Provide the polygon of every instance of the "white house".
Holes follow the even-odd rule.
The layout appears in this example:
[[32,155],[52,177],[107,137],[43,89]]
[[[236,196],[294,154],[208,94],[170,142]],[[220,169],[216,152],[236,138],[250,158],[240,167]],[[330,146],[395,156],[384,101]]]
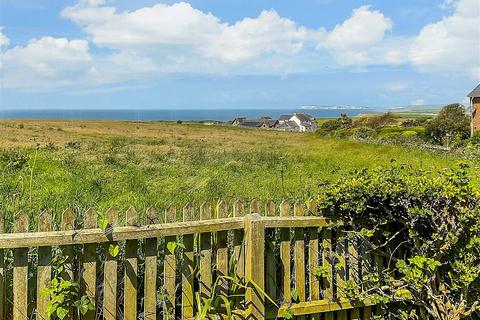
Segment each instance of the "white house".
[[297,126],[298,125],[300,133],[301,132],[314,132],[317,128],[317,124],[314,118],[311,116],[307,114],[303,113],[294,113],[289,120],[290,121],[295,122]]
[[309,132],[314,132],[317,128],[317,124],[314,118],[308,114],[302,113],[295,113],[288,115],[282,115],[279,117],[277,125],[276,124],[275,129],[283,131]]

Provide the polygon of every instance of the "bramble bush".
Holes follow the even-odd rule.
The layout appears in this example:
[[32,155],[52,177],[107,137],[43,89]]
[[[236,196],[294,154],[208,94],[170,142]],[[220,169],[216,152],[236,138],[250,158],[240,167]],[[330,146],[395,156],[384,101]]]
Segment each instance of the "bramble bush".
[[[360,239],[371,254],[384,257],[384,270],[363,275],[362,282],[358,288],[349,288],[348,297],[353,298],[370,298],[382,304],[386,311],[382,317],[386,319],[479,319],[480,312],[480,190],[470,182],[468,166],[461,162],[457,168],[443,171],[440,175],[425,170],[415,170],[407,166],[393,164],[389,167],[355,172],[353,176],[332,184],[328,184],[323,188],[319,197],[320,206],[326,213],[348,220],[354,230],[348,234],[351,239]],[[399,297],[409,297],[402,301]]]

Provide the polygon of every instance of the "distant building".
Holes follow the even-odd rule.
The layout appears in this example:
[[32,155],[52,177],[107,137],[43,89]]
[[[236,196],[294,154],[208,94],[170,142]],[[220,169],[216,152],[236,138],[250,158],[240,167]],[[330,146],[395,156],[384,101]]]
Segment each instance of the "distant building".
[[239,125],[247,119],[244,117],[238,117],[234,119],[231,123],[232,125],[237,126]]
[[275,120],[270,118],[268,119],[264,119],[262,124],[261,127],[264,128],[275,128],[278,123],[278,120]]
[[314,132],[317,128],[317,124],[314,118],[311,116],[305,113],[294,113],[292,117],[288,120],[294,122],[298,125],[300,133],[301,132]]
[[475,89],[466,96],[470,98],[470,105],[472,113],[472,119],[471,126],[472,134],[480,131],[480,83]]
[[278,121],[274,120],[270,117],[262,117],[258,119],[249,119],[242,117],[238,117],[240,118],[236,118],[230,123],[234,126],[236,126],[248,128],[274,128]]
[[279,122],[275,128],[276,130],[283,131],[287,131],[298,132],[300,131],[300,127],[298,126],[296,122],[287,120],[283,120],[281,123],[279,120]]
[[317,128],[317,124],[314,118],[308,114],[302,113],[295,113],[288,115],[281,115],[278,120],[266,116],[258,119],[249,119],[242,117],[235,118],[231,123],[234,127],[235,126],[250,128],[268,128],[275,129],[281,131],[308,132],[314,132]]
[[281,115],[278,120],[279,124],[282,124],[289,120],[292,116],[291,114],[289,115]]

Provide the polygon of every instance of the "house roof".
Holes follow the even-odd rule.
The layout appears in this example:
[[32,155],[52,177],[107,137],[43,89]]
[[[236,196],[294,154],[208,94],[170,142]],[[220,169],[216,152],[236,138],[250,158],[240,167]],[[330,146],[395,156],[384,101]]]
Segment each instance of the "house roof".
[[299,127],[299,126],[296,122],[292,121],[286,121],[285,123],[288,127],[295,128]]
[[289,115],[281,115],[278,120],[281,121],[285,121],[289,120],[292,116],[291,114]]
[[476,85],[478,86],[471,91],[473,92],[471,92],[466,96],[469,97],[473,98],[480,97],[480,84],[478,85]]
[[314,120],[313,117],[307,114],[303,113],[294,113],[294,117],[295,116],[302,122],[309,122]]
[[253,121],[247,120],[240,123],[239,126],[244,127],[251,127],[249,128],[260,127],[263,123],[263,121]]
[[276,125],[278,121],[277,120],[269,119],[265,119],[267,120],[263,120],[263,123],[270,127],[272,127]]

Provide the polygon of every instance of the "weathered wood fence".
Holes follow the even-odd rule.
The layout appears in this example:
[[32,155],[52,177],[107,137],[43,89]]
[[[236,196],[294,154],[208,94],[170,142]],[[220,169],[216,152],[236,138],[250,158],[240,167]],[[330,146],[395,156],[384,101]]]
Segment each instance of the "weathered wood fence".
[[[239,291],[241,295],[233,313],[244,319],[270,319],[293,315],[299,319],[370,319],[376,311],[372,301],[352,301],[346,298],[343,288],[347,280],[360,281],[362,275],[372,270],[381,271],[383,258],[367,255],[361,244],[343,237],[349,228],[340,222],[319,216],[315,204],[297,201],[293,206],[284,200],[278,207],[270,201],[261,210],[258,201],[252,201],[246,210],[242,202],[236,201],[231,208],[223,200],[214,207],[204,204],[197,211],[190,205],[184,206],[180,220],[174,207],[167,208],[163,220],[154,208],[148,209],[141,222],[138,213],[131,207],[126,213],[122,227],[116,210],[110,209],[100,221],[97,213],[90,209],[82,215],[83,221],[75,221],[75,216],[70,209],[63,213],[60,230],[52,231],[52,217],[46,211],[38,216],[38,230],[30,230],[27,215],[20,213],[15,217],[14,233],[3,233],[3,220],[0,227],[0,319],[47,319],[48,296],[40,294],[52,283],[52,257],[59,250],[65,258],[63,279],[79,282],[81,294],[86,294],[95,305],[95,309],[80,317],[84,319],[186,319],[195,318],[199,308],[196,294],[205,299],[212,295],[212,285],[217,278],[234,274],[250,283],[245,292]],[[220,285],[219,290],[232,291],[226,279]],[[263,290],[278,304],[278,308],[265,297]],[[72,309],[68,319],[79,318]],[[111,252],[112,247],[121,249],[118,255]],[[326,275],[318,276],[320,268]]]

